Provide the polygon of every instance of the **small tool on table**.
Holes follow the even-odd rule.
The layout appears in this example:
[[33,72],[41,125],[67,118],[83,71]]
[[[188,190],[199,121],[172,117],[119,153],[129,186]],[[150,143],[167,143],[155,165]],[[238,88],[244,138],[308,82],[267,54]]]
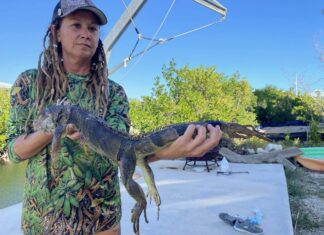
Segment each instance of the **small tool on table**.
[[217,175],[221,175],[219,174],[225,175],[229,175],[239,173],[244,173],[249,174],[249,171],[217,171],[217,173],[216,171]]

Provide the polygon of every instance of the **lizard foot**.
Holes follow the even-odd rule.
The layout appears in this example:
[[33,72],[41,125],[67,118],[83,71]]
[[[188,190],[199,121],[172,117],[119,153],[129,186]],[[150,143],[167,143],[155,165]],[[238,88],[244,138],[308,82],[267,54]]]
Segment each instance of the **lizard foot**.
[[161,201],[159,193],[155,190],[151,190],[154,192],[149,191],[151,192],[148,192],[146,196],[149,197],[150,201],[151,204],[152,198],[153,198],[156,205],[156,206],[160,206],[161,205]]
[[135,234],[139,234],[139,224],[140,216],[143,210],[144,212],[144,214],[145,222],[148,223],[148,221],[146,213],[146,205],[142,205],[141,203],[136,203],[134,207],[131,212],[132,212],[131,221],[133,224],[133,229]]
[[147,195],[148,198],[149,196],[150,202],[151,205],[152,198],[153,198],[156,205],[158,209],[157,214],[157,219],[159,219],[159,213],[160,209],[161,201],[159,193],[156,190],[152,192],[149,192]]

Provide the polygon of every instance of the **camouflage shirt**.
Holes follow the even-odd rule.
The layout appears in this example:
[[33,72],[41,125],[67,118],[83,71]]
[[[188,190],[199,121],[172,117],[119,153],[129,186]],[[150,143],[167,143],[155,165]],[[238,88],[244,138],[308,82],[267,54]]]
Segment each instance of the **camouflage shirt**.
[[[63,138],[57,164],[59,175],[53,178],[51,174],[51,166],[50,145],[46,146],[41,152],[29,159],[26,171],[26,180],[24,188],[22,220],[22,229],[25,234],[43,234],[46,230],[51,229],[53,234],[91,234],[95,232],[106,230],[120,222],[121,214],[121,206],[117,164],[89,150],[77,141],[73,141],[68,138]],[[24,128],[29,115],[34,116],[31,111],[35,100],[35,81],[38,70],[29,70],[24,72],[18,77],[11,91],[11,102],[10,117],[8,123],[8,146],[9,158],[14,162],[22,161],[13,150],[13,146],[18,136],[24,134]],[[108,110],[105,120],[112,127],[125,132],[129,132],[129,121],[128,117],[129,105],[125,92],[121,86],[112,81],[108,80],[109,97]],[[67,74],[69,83],[66,97],[72,103],[77,104],[83,108],[94,112],[94,103],[88,95],[85,85],[86,76]],[[30,118],[30,123],[34,120]]]

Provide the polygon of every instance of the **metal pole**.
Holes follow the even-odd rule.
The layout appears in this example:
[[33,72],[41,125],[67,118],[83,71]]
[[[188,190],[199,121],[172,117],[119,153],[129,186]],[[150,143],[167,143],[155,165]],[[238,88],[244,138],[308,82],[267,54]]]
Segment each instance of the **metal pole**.
[[295,78],[295,94],[297,97],[298,93],[298,78],[296,73]]
[[124,12],[107,36],[104,41],[104,49],[106,53],[107,57],[107,62],[108,62],[111,52],[111,50],[114,45],[118,40],[124,32],[132,20],[140,10],[146,2],[148,0],[132,0],[125,11]]
[[227,8],[221,5],[218,1],[214,0],[193,0],[200,4],[205,6],[206,7],[210,8],[210,9],[215,11],[222,15],[223,17],[226,16],[227,10]]

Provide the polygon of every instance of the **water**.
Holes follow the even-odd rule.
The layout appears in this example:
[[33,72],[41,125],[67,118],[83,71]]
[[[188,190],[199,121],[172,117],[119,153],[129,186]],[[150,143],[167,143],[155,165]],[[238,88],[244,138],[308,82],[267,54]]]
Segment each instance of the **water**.
[[310,158],[323,159],[324,161],[324,147],[309,147],[307,148],[299,148],[305,153],[301,156],[308,158]]
[[26,162],[22,162],[24,163],[14,164],[10,163],[5,165],[0,165],[0,209],[21,202],[22,198],[23,189],[25,174]]

